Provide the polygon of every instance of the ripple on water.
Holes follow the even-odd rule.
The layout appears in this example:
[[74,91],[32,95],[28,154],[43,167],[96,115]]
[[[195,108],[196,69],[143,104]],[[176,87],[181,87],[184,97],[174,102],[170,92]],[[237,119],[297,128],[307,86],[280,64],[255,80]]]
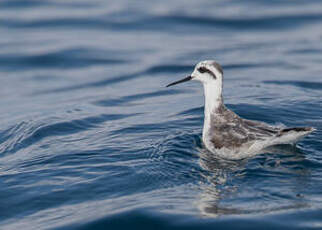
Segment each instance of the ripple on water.
[[23,122],[9,129],[2,132],[2,137],[1,150],[0,154],[11,154],[35,144],[43,139],[47,138],[51,136],[61,136],[68,135],[80,132],[97,127],[99,125],[107,121],[112,121],[122,119],[128,117],[138,115],[136,114],[102,114],[97,116],[86,117],[82,119],[78,119],[62,122],[54,121],[51,125],[49,120],[38,122],[40,121],[35,121]]
[[29,69],[49,69],[56,68],[60,69],[83,68],[92,66],[103,65],[109,65],[127,63],[130,61],[128,60],[113,58],[111,58],[107,55],[104,57],[91,56],[89,50],[74,49],[72,50],[66,49],[62,51],[57,51],[49,53],[36,54],[28,55],[17,55],[11,56],[7,54],[5,55],[0,55],[0,61],[2,68],[6,68],[7,71],[25,71]]

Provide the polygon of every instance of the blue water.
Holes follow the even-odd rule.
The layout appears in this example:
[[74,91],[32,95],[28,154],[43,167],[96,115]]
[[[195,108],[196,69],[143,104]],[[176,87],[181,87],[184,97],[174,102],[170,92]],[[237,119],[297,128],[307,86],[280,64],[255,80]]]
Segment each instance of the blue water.
[[[45,0],[1,0],[0,6],[0,229],[259,229],[322,229],[322,103],[322,1],[291,0],[275,1],[268,0],[254,1],[195,1],[165,0],[161,1]],[[218,159],[203,149],[201,138],[203,119],[203,91],[200,83],[192,82],[165,89],[166,84],[190,74],[195,64],[203,59],[214,59],[221,63],[225,71],[224,96],[226,105],[245,118],[290,126],[313,126],[318,130],[295,146],[278,146],[269,153],[240,161],[227,161]]]

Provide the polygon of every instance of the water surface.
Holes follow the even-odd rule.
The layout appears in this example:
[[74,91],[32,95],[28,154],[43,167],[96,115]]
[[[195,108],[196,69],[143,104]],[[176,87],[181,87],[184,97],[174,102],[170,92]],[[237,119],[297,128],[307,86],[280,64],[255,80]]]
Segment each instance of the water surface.
[[[322,68],[322,3],[318,1],[197,1],[116,1],[2,0],[0,4],[0,109],[0,223],[2,229],[129,229],[168,229],[230,229],[238,227],[245,229],[321,229],[322,154],[321,130]],[[166,84],[190,74],[195,64],[204,59],[214,59],[223,65],[224,73],[224,96],[226,105],[245,118],[290,126],[313,126],[318,130],[295,146],[278,146],[269,153],[239,161],[227,161],[216,158],[203,149],[201,139],[203,120],[203,93],[200,83],[192,82],[165,89]]]

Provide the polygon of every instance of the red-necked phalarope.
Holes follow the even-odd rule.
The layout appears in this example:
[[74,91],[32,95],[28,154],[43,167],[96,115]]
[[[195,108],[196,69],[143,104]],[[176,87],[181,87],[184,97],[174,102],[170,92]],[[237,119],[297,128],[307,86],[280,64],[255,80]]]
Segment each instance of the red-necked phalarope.
[[204,114],[205,114],[202,138],[207,149],[214,153],[216,153],[225,158],[236,159],[242,158],[257,154],[266,148],[273,145],[294,143],[303,137],[311,133],[315,129],[311,127],[299,127],[289,128],[274,126],[261,122],[244,119],[240,117],[224,105],[222,97],[223,75],[223,70],[219,64],[212,60],[207,60],[197,64],[191,75],[181,80],[171,83],[167,87],[190,80],[197,80],[203,83],[205,99],[205,103]]

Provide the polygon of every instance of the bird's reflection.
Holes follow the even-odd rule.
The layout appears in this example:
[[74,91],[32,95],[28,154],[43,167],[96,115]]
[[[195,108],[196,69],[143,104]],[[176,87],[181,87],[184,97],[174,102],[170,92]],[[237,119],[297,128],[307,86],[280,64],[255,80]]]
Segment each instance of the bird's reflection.
[[[205,149],[206,148],[199,149],[200,155],[199,164],[203,170],[202,175],[205,180],[201,185],[201,194],[197,206],[203,216],[214,217],[230,214],[247,214],[265,212],[270,212],[289,209],[295,209],[303,207],[308,207],[306,203],[302,201],[294,202],[290,205],[275,205],[265,208],[250,208],[248,209],[235,207],[225,204],[226,197],[227,198],[233,199],[235,194],[239,192],[239,188],[246,174],[251,161],[256,161],[257,167],[273,167],[270,165],[273,165],[275,171],[278,170],[282,173],[288,173],[290,172],[297,175],[297,179],[301,181],[295,186],[304,186],[309,171],[305,167],[300,171],[295,171],[295,167],[289,167],[289,162],[300,162],[295,164],[302,164],[306,157],[298,147],[289,145],[283,145],[279,146],[275,146],[265,150],[265,154],[260,155],[254,158],[236,161],[226,160],[219,157]],[[257,202],[261,202],[259,199]]]

